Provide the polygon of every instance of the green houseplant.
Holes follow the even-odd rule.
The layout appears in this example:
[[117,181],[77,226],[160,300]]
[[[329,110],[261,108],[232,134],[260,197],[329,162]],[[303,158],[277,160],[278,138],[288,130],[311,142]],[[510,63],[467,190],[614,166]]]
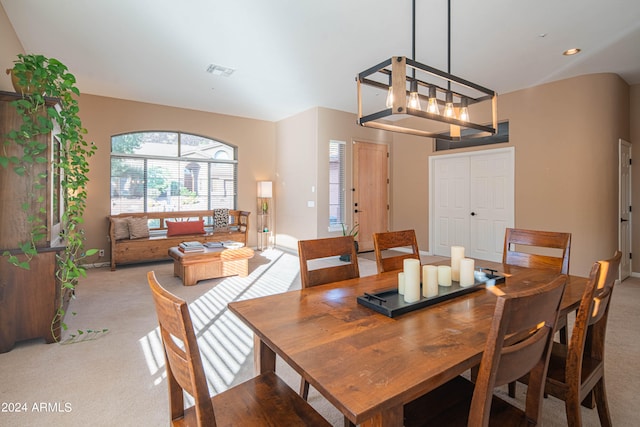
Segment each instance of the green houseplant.
[[[358,243],[355,239],[358,234],[359,230],[359,224],[357,223],[353,225],[350,229],[346,228],[344,223],[341,224],[343,236],[353,236],[354,240],[354,244],[356,249],[356,254],[359,250],[359,246]],[[351,258],[351,254],[346,254],[342,255],[338,258],[342,261],[350,262]]]
[[[19,268],[29,269],[29,263],[38,253],[37,247],[46,237],[46,211],[41,189],[48,183],[46,173],[38,172],[37,165],[47,162],[48,148],[40,136],[56,130],[56,153],[53,160],[52,169],[57,171],[60,189],[59,202],[63,207],[60,223],[60,238],[65,248],[58,253],[56,275],[62,289],[57,312],[52,322],[52,333],[55,338],[54,326],[58,321],[66,331],[67,327],[62,321],[65,314],[64,305],[64,296],[74,291],[78,278],[87,274],[80,263],[83,257],[94,255],[98,250],[84,250],[84,233],[81,227],[86,206],[89,159],[96,151],[95,143],[85,141],[84,136],[87,132],[80,121],[77,97],[80,93],[75,85],[76,80],[65,65],[56,59],[34,54],[27,55],[19,54],[10,72],[17,90],[21,91],[22,97],[11,102],[21,120],[20,128],[9,131],[3,138],[3,147],[14,144],[20,148],[17,155],[7,155],[7,150],[0,151],[0,167],[13,169],[16,174],[26,177],[32,191],[27,193],[29,198],[21,207],[27,214],[31,236],[19,246],[23,257],[6,251],[2,254],[7,257],[9,262]],[[57,106],[52,106],[49,98],[55,98]]]

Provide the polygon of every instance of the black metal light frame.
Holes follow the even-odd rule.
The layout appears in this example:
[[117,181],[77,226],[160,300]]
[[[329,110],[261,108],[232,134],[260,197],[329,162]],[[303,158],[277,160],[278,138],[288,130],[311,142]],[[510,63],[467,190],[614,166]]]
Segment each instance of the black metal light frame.
[[[492,90],[451,74],[423,64],[403,56],[394,56],[358,74],[357,78],[358,114],[358,125],[420,136],[444,139],[452,141],[461,141],[460,132],[434,132],[412,127],[413,123],[409,120],[403,122],[384,120],[396,115],[402,115],[446,123],[454,127],[477,129],[479,132],[472,137],[479,137],[496,134],[497,130],[497,94]],[[437,93],[444,94],[450,93],[459,100],[454,105],[459,108],[463,102],[469,105],[484,102],[491,101],[491,111],[492,121],[491,125],[481,124],[411,108],[407,104],[407,97],[409,92],[406,88],[416,84],[420,87],[435,88]],[[393,104],[391,108],[386,108],[371,114],[363,115],[362,100],[362,85],[381,89],[387,93],[390,88],[393,95]],[[427,82],[416,77],[416,71],[447,84],[435,84],[431,81]],[[415,59],[415,0],[413,0],[413,55]],[[371,78],[378,73],[382,75],[382,81],[391,81],[391,87]],[[449,36],[448,57],[450,67],[450,0],[449,1]],[[428,97],[419,93],[419,100],[428,102]],[[453,82],[459,89],[455,90],[450,89]],[[469,93],[461,93],[465,89],[469,89]],[[439,104],[444,102],[438,98]]]

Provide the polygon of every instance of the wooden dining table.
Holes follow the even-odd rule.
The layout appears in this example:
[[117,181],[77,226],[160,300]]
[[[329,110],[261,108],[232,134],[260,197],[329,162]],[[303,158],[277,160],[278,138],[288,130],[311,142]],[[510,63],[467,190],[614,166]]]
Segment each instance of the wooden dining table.
[[[227,306],[255,333],[254,359],[257,372],[274,371],[276,354],[299,373],[352,423],[367,426],[403,426],[403,405],[428,392],[479,364],[493,315],[497,294],[513,292],[538,286],[551,280],[558,275],[548,270],[517,267],[476,259],[476,266],[493,268],[506,277],[505,283],[490,287],[481,287],[476,291],[395,317],[388,317],[357,303],[357,296],[397,287],[397,271],[390,272],[247,300],[232,302]],[[569,275],[561,307],[562,313],[568,313],[578,308],[587,279]]]

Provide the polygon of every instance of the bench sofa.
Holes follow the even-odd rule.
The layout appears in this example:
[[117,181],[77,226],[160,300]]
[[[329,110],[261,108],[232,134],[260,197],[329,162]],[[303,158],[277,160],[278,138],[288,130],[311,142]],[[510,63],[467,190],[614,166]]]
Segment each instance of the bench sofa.
[[221,241],[235,241],[247,244],[247,236],[250,212],[245,211],[221,209],[210,210],[167,212],[126,213],[108,216],[109,224],[109,236],[111,251],[111,271],[115,270],[117,264],[131,263],[169,259],[168,251],[170,247],[178,246],[182,241],[199,241],[203,243]]

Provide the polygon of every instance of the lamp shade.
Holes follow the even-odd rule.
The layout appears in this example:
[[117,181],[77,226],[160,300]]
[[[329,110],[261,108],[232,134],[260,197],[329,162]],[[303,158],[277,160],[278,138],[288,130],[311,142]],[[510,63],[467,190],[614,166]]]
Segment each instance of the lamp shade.
[[257,184],[257,197],[266,198],[272,198],[272,181],[258,181]]

